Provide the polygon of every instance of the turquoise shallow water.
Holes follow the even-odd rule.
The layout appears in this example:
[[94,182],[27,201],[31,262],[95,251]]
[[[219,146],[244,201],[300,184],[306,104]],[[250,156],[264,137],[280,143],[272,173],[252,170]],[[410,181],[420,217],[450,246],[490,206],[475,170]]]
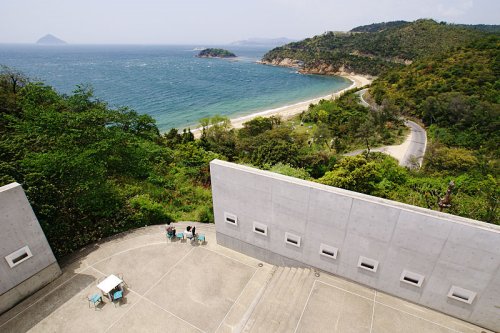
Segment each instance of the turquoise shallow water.
[[157,120],[158,127],[164,131],[174,127],[195,126],[200,118],[218,114],[234,117],[291,104],[304,100],[326,95],[349,86],[351,82],[343,78],[298,74],[294,69],[266,66],[255,63],[268,50],[260,48],[224,47],[239,55],[236,60],[196,58],[195,46],[89,46],[0,45],[0,64],[4,64],[22,71],[31,77],[42,81],[55,87],[59,92],[68,93],[74,90],[77,84],[91,84],[97,97],[108,102],[113,107],[127,106],[141,113],[149,114]]

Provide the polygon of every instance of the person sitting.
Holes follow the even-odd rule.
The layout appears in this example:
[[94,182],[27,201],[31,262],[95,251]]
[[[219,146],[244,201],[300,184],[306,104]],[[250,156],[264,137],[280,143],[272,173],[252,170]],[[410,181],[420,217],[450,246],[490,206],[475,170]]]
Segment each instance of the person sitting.
[[191,228],[191,226],[187,226],[186,230],[184,232],[185,237],[189,239],[192,239],[193,238],[193,234]]
[[174,227],[170,226],[168,228],[167,226],[166,232],[167,230],[167,235],[171,237],[174,237],[176,233],[176,229]]

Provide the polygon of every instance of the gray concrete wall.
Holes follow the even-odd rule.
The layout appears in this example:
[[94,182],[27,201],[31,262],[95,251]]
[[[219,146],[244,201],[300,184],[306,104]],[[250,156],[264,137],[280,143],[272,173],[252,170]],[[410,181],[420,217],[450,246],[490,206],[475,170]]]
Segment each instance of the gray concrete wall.
[[[8,304],[13,305],[27,296],[27,292],[34,292],[48,283],[61,273],[60,269],[38,221],[21,186],[15,183],[0,187],[0,313],[8,308]],[[30,258],[13,267],[9,265],[5,257],[23,247],[28,246],[32,254]],[[50,267],[46,274],[37,274]],[[29,280],[29,283],[22,283]]]
[[[211,162],[211,173],[214,210],[218,242],[235,250],[275,263],[296,262],[315,267],[496,331],[500,331],[500,228],[493,225],[323,185],[221,161],[215,160]],[[447,296],[453,285],[477,293],[471,305]],[[404,269],[424,277],[421,287],[399,281]],[[379,261],[376,272],[368,271],[357,266],[360,256]],[[320,255],[320,243],[339,249],[335,259]],[[291,233],[300,237],[300,247],[285,243],[285,233]],[[267,236],[253,232],[254,221],[267,226]],[[224,213],[236,214],[237,225],[226,223]]]
[[0,314],[8,310],[13,307],[22,300],[28,297],[61,275],[61,271],[57,262],[55,262],[35,274],[4,293],[0,295]]

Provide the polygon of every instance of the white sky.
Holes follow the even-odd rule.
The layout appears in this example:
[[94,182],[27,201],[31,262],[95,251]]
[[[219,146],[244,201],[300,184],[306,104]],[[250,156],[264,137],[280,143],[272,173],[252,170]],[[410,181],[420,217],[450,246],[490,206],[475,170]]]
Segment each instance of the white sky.
[[483,24],[500,24],[500,0],[301,0],[80,0],[0,0],[0,43],[32,43],[44,35],[50,33],[70,43],[87,43],[94,44],[113,43],[136,44],[222,44],[253,37],[286,37],[300,39],[330,31],[345,31],[360,25],[386,21],[427,18],[454,23]]

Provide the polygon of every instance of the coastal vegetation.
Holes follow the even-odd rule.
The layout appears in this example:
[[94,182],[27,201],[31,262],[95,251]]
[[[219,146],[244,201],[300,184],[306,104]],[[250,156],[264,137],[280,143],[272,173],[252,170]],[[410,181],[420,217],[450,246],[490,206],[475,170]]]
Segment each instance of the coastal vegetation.
[[208,48],[203,50],[202,50],[198,53],[197,57],[208,58],[230,58],[235,57],[237,56],[233,53],[227,50],[219,48]]
[[[228,122],[220,119],[206,123],[201,139],[205,149],[225,156],[230,160],[293,176],[431,209],[439,209],[438,202],[445,192],[450,181],[454,180],[453,204],[446,212],[496,224],[500,223],[497,212],[500,189],[498,185],[500,151],[498,147],[500,115],[498,49],[500,44],[498,34],[483,34],[467,44],[417,59],[412,64],[397,66],[381,75],[371,86],[369,93],[374,105],[371,109],[360,105],[357,95],[351,92],[334,101],[322,101],[291,121],[284,122],[277,118],[257,118],[246,123],[241,130],[236,131],[227,126]],[[392,158],[378,153],[369,153],[351,157],[342,154],[358,148],[364,148],[368,151],[375,146],[394,144],[404,136],[402,120],[405,116],[420,121],[427,127],[429,143],[422,168],[410,170],[402,167]]]
[[134,228],[176,220],[213,221],[208,162],[219,155],[201,149],[189,133],[160,135],[153,119],[146,115],[140,115],[129,109],[114,109],[93,97],[92,89],[80,85],[72,95],[60,95],[50,86],[30,81],[21,74],[4,67],[0,77],[0,186],[16,181],[22,185],[48,239],[55,254],[59,257],[102,238]]
[[[215,158],[232,161],[287,175],[431,209],[438,209],[438,199],[444,195],[451,180],[455,182],[449,213],[498,224],[499,134],[500,112],[498,51],[500,43],[498,35],[423,20],[412,23],[401,23],[372,28],[381,32],[365,32],[357,35],[388,33],[381,38],[388,50],[374,58],[362,56],[368,68],[375,63],[381,63],[379,75],[369,90],[370,107],[362,106],[353,90],[334,100],[322,100],[293,119],[285,121],[278,117],[251,119],[240,130],[232,129],[227,118],[217,116],[201,120],[202,134],[198,141],[189,130],[160,133],[153,118],[126,108],[114,108],[94,97],[91,87],[79,86],[71,95],[60,94],[48,85],[31,81],[21,73],[6,67],[0,72],[0,186],[16,181],[22,184],[55,254],[59,257],[108,236],[140,226],[183,220],[213,222],[210,186],[209,162]],[[386,155],[369,152],[372,147],[400,143],[408,132],[403,123],[403,116],[422,122],[427,128],[429,143],[422,169],[401,168],[396,160]],[[387,36],[396,36],[398,31],[402,34],[414,31],[416,35],[394,49]],[[312,62],[326,59],[299,47],[322,39],[318,37],[298,43],[295,52],[307,52]],[[333,34],[331,40],[346,46],[354,34],[337,37]],[[365,148],[366,153],[355,156],[344,156],[348,151]],[[449,43],[444,48],[432,40],[436,36]],[[342,53],[337,53],[344,66],[351,58]],[[428,29],[429,41],[417,33],[423,28]],[[395,62],[396,58],[413,60],[407,65]],[[378,45],[372,44],[371,55],[377,54]]]

